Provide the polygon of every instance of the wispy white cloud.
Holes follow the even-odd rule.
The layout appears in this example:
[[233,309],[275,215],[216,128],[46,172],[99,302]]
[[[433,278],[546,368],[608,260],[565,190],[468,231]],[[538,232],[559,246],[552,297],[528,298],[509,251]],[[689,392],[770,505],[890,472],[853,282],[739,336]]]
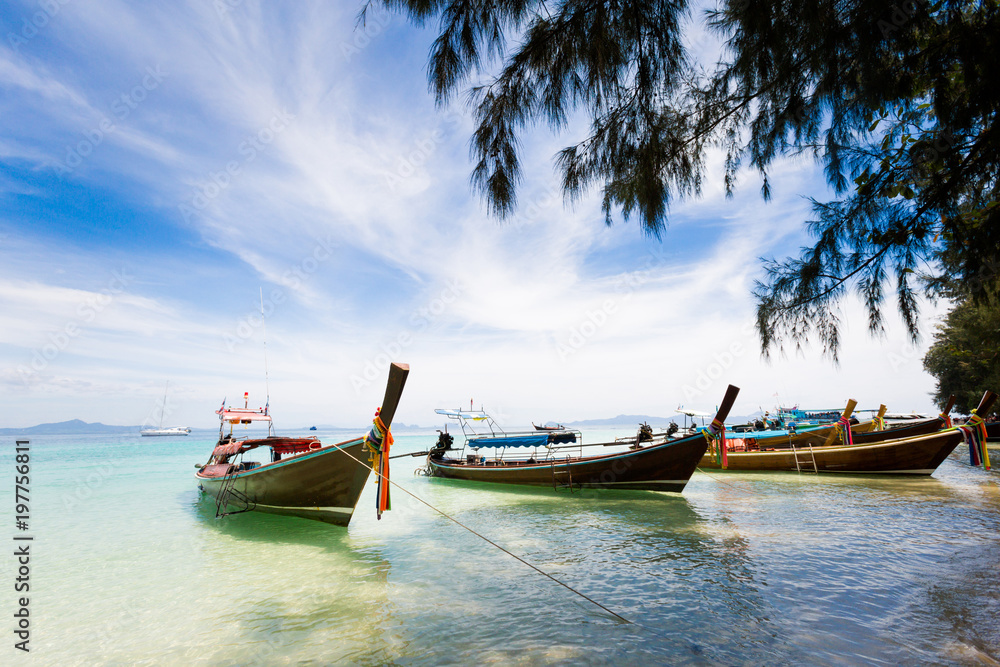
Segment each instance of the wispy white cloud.
[[94,111],[83,95],[64,83],[54,79],[52,73],[43,65],[36,63],[31,67],[14,52],[0,45],[0,84],[9,87],[16,87],[30,94],[37,95],[48,101],[61,105],[69,104],[76,109],[66,110],[63,105],[64,112],[83,111],[88,115],[93,115]]
[[[29,135],[0,137],[0,157],[23,163],[18,178],[0,185],[9,206],[0,225],[15,241],[0,246],[9,262],[0,272],[1,380],[12,398],[0,420],[11,426],[52,419],[55,402],[62,418],[139,423],[170,379],[178,400],[177,421],[208,426],[217,400],[247,389],[261,396],[264,328],[256,317],[259,285],[263,287],[273,403],[289,424],[365,422],[379,397],[388,357],[410,361],[414,368],[399,418],[405,422],[431,423],[434,408],[475,398],[504,411],[514,422],[638,412],[665,414],[678,402],[713,405],[729,376],[744,386],[744,400],[754,406],[778,391],[825,404],[851,392],[867,369],[883,368],[899,339],[895,329],[880,343],[851,328],[840,370],[816,354],[763,364],[756,349],[749,292],[761,255],[795,254],[809,206],[799,193],[824,194],[822,176],[810,161],[784,160],[773,168],[774,202],[764,204],[750,175],[733,200],[726,199],[714,156],[701,199],[675,203],[663,243],[645,238],[635,222],[605,227],[595,193],[565,208],[550,158],[569,139],[540,130],[524,138],[526,178],[519,212],[504,225],[491,220],[469,185],[469,116],[460,105],[439,112],[425,91],[423,65],[430,35],[410,29],[400,18],[380,18],[364,38],[354,29],[355,7],[324,4],[190,3],[168,9],[106,0],[67,4],[45,32],[17,53],[0,49],[0,82],[9,92],[3,113],[35,120]],[[135,279],[27,384],[18,372],[104,288],[113,270],[124,263]],[[897,364],[879,389],[915,403],[931,389],[917,361]],[[53,165],[105,117],[115,125],[79,166],[52,186]],[[17,207],[26,200],[49,207],[37,226],[24,224]],[[701,391],[698,380],[729,354],[733,359]],[[43,50],[44,39],[59,39],[60,50]]]

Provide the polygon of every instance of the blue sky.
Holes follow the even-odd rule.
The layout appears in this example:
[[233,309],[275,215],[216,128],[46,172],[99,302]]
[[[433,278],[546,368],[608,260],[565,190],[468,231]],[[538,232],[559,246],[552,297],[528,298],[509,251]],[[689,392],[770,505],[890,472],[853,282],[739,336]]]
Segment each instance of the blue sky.
[[[762,202],[754,175],[747,175],[733,200],[723,197],[720,159],[713,159],[702,198],[676,203],[662,241],[648,239],[634,222],[605,227],[596,192],[572,206],[563,205],[551,157],[587,129],[582,118],[557,137],[543,128],[523,138],[525,176],[517,214],[504,225],[492,220],[469,186],[471,118],[461,101],[439,110],[427,91],[424,67],[433,34],[393,15],[373,14],[365,28],[354,28],[358,3],[258,3],[229,0],[161,6],[69,1],[10,3],[0,6],[0,311],[0,426],[15,427],[74,418],[124,425],[149,421],[170,381],[167,423],[211,427],[218,403],[250,391],[252,403],[263,403],[265,326],[272,410],[279,425],[364,425],[380,401],[389,358],[412,364],[399,421],[435,425],[434,408],[477,402],[511,425],[640,413],[669,416],[677,405],[710,410],[730,382],[742,388],[737,415],[782,402],[829,408],[856,397],[864,408],[886,402],[892,410],[929,410],[933,382],[920,365],[938,307],[924,306],[925,340],[913,349],[894,315],[884,339],[869,338],[858,303],[844,303],[845,343],[839,368],[821,357],[817,347],[766,362],[759,355],[750,289],[763,256],[794,254],[807,240],[801,223],[810,215],[806,196],[827,196],[820,169],[806,158],[781,161],[772,172],[773,200]],[[714,45],[701,39],[695,46],[709,54]]]

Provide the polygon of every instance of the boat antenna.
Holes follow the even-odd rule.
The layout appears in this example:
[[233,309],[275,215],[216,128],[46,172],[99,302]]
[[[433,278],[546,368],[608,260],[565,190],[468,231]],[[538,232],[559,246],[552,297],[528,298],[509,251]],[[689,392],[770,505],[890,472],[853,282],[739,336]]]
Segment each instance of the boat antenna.
[[[259,286],[260,294],[261,316],[263,339],[264,360],[265,370],[265,384],[266,394],[265,415],[269,410],[269,380],[266,345],[266,321],[264,313],[264,308],[262,292],[262,286]],[[268,424],[269,435],[271,435],[273,430],[273,421],[269,421]]]

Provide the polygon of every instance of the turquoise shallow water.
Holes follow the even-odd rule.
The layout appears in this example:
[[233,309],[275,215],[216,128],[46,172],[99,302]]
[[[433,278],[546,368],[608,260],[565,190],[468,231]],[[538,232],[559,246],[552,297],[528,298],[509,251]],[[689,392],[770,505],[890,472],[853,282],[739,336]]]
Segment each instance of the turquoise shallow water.
[[[15,652],[10,631],[0,654],[3,664],[85,665],[96,664],[406,664],[676,664],[717,665],[994,664],[1000,654],[1000,475],[967,466],[967,454],[954,453],[930,479],[696,473],[684,494],[576,492],[481,486],[413,476],[420,459],[393,460],[393,479],[413,493],[634,622],[627,625],[536,573],[401,492],[393,490],[393,510],[375,521],[373,484],[369,482],[350,527],[251,513],[216,519],[214,504],[199,499],[193,464],[206,458],[213,439],[207,434],[156,440],[125,435],[32,437],[31,654]],[[0,538],[13,544],[13,437],[0,452]],[[0,557],[3,617],[12,619],[15,558]],[[433,436],[398,436],[394,453],[427,448]]]

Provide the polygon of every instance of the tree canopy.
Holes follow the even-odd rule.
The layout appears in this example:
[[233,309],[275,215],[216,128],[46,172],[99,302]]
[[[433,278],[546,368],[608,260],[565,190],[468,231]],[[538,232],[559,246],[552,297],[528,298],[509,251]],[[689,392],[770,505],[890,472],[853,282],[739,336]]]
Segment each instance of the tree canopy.
[[[966,298],[958,304],[936,328],[935,341],[924,358],[924,368],[938,380],[933,398],[942,407],[950,394],[956,395],[956,410],[967,414],[977,406],[985,390],[997,391],[1000,386],[1000,304],[978,305]],[[1000,412],[995,406],[993,412]]]
[[[765,278],[756,284],[757,326],[765,353],[789,341],[797,345],[815,334],[835,360],[839,344],[838,301],[852,289],[866,305],[871,333],[881,333],[886,288],[894,293],[896,305],[912,337],[917,338],[918,294],[936,292],[942,280],[958,278],[972,286],[971,297],[977,304],[998,296],[994,281],[980,278],[1000,265],[1000,211],[997,206],[1000,139],[997,126],[1000,92],[989,73],[1000,52],[1000,14],[997,1],[921,0],[720,0],[712,9],[695,9],[685,0],[371,0],[408,15],[416,24],[437,21],[438,35],[431,48],[428,67],[429,87],[441,105],[468,87],[477,125],[470,144],[475,165],[471,181],[500,219],[514,212],[522,176],[519,138],[530,127],[544,122],[555,131],[567,130],[571,112],[586,111],[591,121],[590,133],[557,153],[556,160],[566,198],[572,201],[594,188],[600,188],[606,222],[637,217],[647,233],[659,238],[668,222],[671,202],[700,194],[708,150],[724,151],[726,192],[731,195],[743,170],[760,173],[764,199],[770,196],[769,170],[778,158],[807,152],[819,161],[836,198],[813,202],[813,219],[804,221],[816,241],[797,256],[765,261]],[[724,44],[717,63],[696,63],[684,41],[698,21]]]

